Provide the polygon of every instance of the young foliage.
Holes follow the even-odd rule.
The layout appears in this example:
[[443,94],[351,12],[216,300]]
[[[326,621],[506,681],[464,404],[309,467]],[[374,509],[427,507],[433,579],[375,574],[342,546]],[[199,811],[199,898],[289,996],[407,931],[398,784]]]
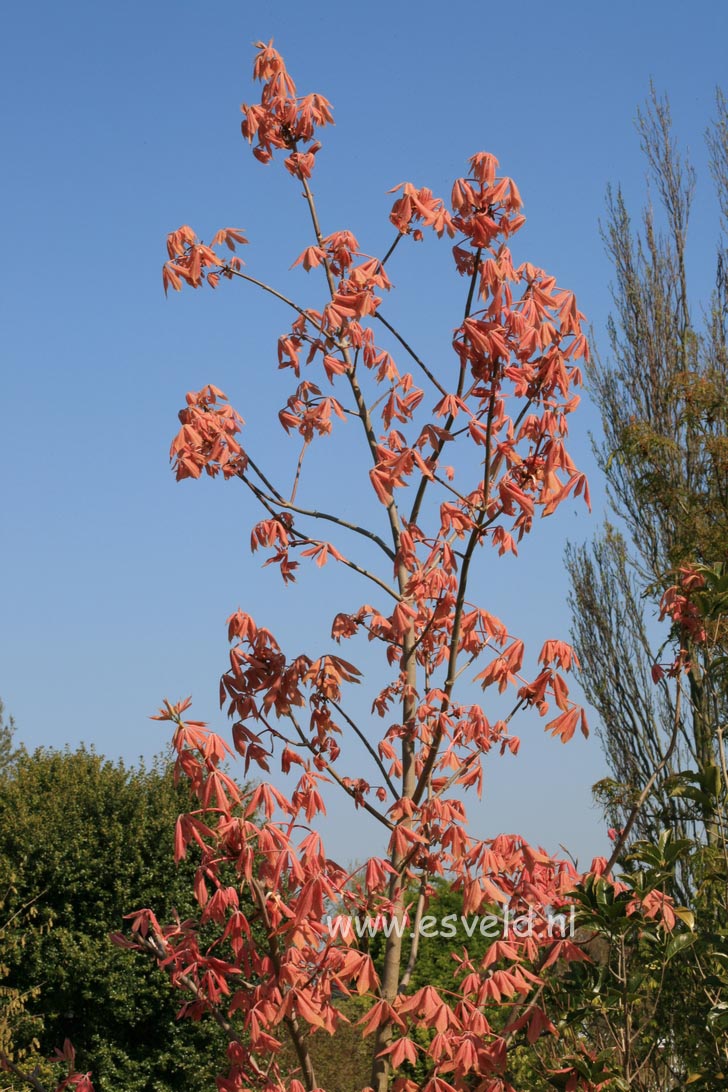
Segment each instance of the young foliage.
[[[131,926],[140,948],[153,943],[174,984],[193,987],[190,1014],[213,1009],[229,1028],[229,1070],[218,1089],[317,1089],[310,1035],[337,1034],[350,994],[367,1000],[360,1031],[371,1038],[371,1088],[415,1088],[408,1074],[416,1063],[427,1092],[467,1088],[475,1076],[493,1091],[509,1089],[508,1047],[524,1030],[534,1039],[551,1024],[531,999],[547,960],[581,958],[581,953],[548,936],[545,911],[567,904],[576,877],[572,868],[510,834],[484,840],[468,830],[463,790],[481,790],[482,760],[492,748],[518,750],[509,724],[516,710],[533,706],[562,742],[587,726],[562,677],[576,662],[568,644],[547,640],[536,678],[523,677],[524,643],[472,596],[472,576],[483,549],[515,553],[537,514],[550,515],[568,495],[588,497],[586,482],[564,446],[587,346],[574,296],[531,262],[514,263],[510,242],[525,222],[520,194],[492,154],[477,152],[446,200],[408,181],[396,187],[390,218],[396,235],[382,259],[364,251],[349,230],[324,231],[310,183],[332,108],[320,94],[301,96],[273,45],[260,44],[253,75],[263,84],[260,102],[243,108],[242,132],[263,164],[281,153],[308,206],[313,238],[294,263],[324,281],[320,307],[306,309],[245,271],[235,248],[248,240],[238,229],[223,228],[207,246],[187,224],[169,236],[164,289],[239,281],[275,295],[295,316],[278,341],[278,366],[293,374],[294,385],[278,423],[302,443],[292,490],[276,483],[261,456],[244,445],[242,418],[213,384],[188,395],[171,453],[178,478],[221,474],[242,484],[260,512],[251,540],[289,583],[304,559],[343,566],[369,590],[370,600],[331,619],[336,643],[363,636],[381,646],[383,667],[371,712],[383,722],[380,738],[350,710],[350,693],[362,676],[339,652],[291,651],[241,609],[228,620],[230,663],[219,690],[232,722],[232,744],[248,771],[280,766],[294,784],[287,794],[265,783],[244,794],[226,770],[228,746],[201,723],[185,719],[189,702],[167,703],[158,716],[174,724],[177,759],[201,805],[178,823],[178,857],[194,842],[203,852],[195,888],[203,920],[218,924],[216,945],[203,950],[195,929],[161,926],[149,911],[136,915]],[[349,914],[376,914],[403,924],[408,891],[415,885],[422,903],[440,876],[461,892],[466,915],[496,904],[513,913],[537,909],[534,932],[473,962],[466,952],[451,987],[408,990],[407,954],[397,928],[386,939],[379,969],[346,938],[326,934],[325,911],[341,903]],[[464,309],[453,335],[451,361],[430,361],[385,315],[390,306],[393,251],[429,232],[451,243],[456,275],[463,277]],[[357,524],[326,508],[325,490],[311,504],[298,499],[302,467],[312,443],[333,442],[341,429],[359,428],[366,457],[349,468],[350,488],[378,503],[370,521]],[[326,855],[315,825],[331,786],[380,822],[385,848],[351,876]],[[474,678],[485,692],[512,693],[511,712],[489,716],[460,689]],[[372,761],[373,783],[343,767],[341,737],[356,736]],[[287,1035],[296,1054],[296,1071],[278,1061]],[[264,946],[250,942],[253,921],[265,930]],[[219,879],[230,863],[238,876],[234,886]],[[239,892],[247,891],[255,909],[243,913]]]
[[[286,489],[244,441],[243,419],[214,384],[188,394],[171,454],[178,479],[220,475],[241,483],[259,511],[250,542],[291,583],[303,561],[343,566],[368,590],[368,601],[331,619],[336,643],[364,637],[382,650],[382,673],[367,724],[352,713],[351,692],[363,675],[336,651],[291,650],[242,609],[229,618],[230,666],[221,679],[221,701],[233,721],[232,746],[249,772],[279,766],[292,782],[288,793],[268,783],[244,793],[228,772],[229,746],[200,722],[185,719],[189,702],[165,703],[158,717],[173,724],[178,769],[187,776],[200,805],[177,824],[177,857],[194,843],[203,851],[195,887],[202,918],[218,925],[217,942],[204,949],[196,929],[161,925],[149,910],[132,917],[133,945],[155,951],[176,985],[192,991],[188,1015],[211,1011],[229,1031],[228,1070],[218,1088],[316,1089],[311,1036],[335,1035],[345,1021],[346,998],[357,994],[365,1005],[360,1031],[371,1038],[371,1087],[409,1092],[414,1064],[428,1092],[467,1088],[475,1077],[494,1092],[511,1088],[507,1058],[510,1045],[554,1030],[539,1004],[540,970],[557,959],[583,958],[575,946],[548,935],[546,911],[568,905],[575,870],[511,834],[483,840],[468,829],[464,794],[482,789],[484,756],[494,749],[518,751],[510,720],[519,709],[532,706],[562,743],[588,727],[562,676],[577,664],[570,646],[551,638],[543,646],[535,679],[523,675],[524,644],[472,594],[472,578],[484,549],[514,553],[538,514],[548,517],[570,494],[588,499],[587,483],[566,450],[568,416],[578,405],[579,362],[588,352],[575,297],[540,267],[513,259],[510,243],[525,222],[520,194],[490,153],[476,152],[446,199],[408,181],[397,186],[390,214],[395,239],[381,259],[363,250],[351,231],[323,229],[311,187],[323,127],[333,122],[330,104],[319,94],[301,96],[273,44],[259,44],[253,74],[262,83],[261,101],[243,108],[242,132],[263,164],[279,156],[305,198],[313,239],[293,263],[324,282],[321,304],[306,308],[247,272],[235,249],[248,241],[239,229],[222,228],[207,245],[188,224],[169,235],[164,290],[241,281],[278,298],[294,317],[278,343],[278,366],[293,376],[293,389],[278,417],[283,430],[301,438],[292,489]],[[474,959],[465,951],[448,988],[410,988],[418,941],[407,951],[399,927],[388,934],[378,967],[347,938],[328,934],[324,918],[334,905],[403,925],[413,884],[420,913],[435,880],[445,877],[460,894],[466,915],[497,906],[536,913],[533,932]],[[431,361],[390,321],[391,266],[403,243],[419,243],[427,231],[447,240],[463,290],[463,314],[453,333],[451,361]],[[364,457],[349,469],[350,489],[372,501],[361,524],[328,507],[325,480],[311,503],[299,498],[303,467],[312,444],[333,443],[343,427],[360,430]],[[329,791],[337,791],[379,821],[384,843],[353,876],[328,857],[314,826]],[[341,737],[355,737],[368,753],[373,781],[344,766]],[[512,695],[508,712],[495,697],[491,716],[467,695],[472,680],[488,694]],[[295,1072],[281,1044],[288,1036],[296,1056]],[[264,945],[251,943],[253,923],[266,932]],[[237,882],[222,882],[222,869],[233,865]],[[252,913],[239,905],[243,890],[253,901]]]

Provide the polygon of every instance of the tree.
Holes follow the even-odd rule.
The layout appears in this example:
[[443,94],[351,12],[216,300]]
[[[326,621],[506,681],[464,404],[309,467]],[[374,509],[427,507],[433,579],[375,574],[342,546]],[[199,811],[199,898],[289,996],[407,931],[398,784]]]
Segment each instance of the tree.
[[[687,268],[687,231],[695,184],[694,170],[675,145],[668,104],[653,91],[645,110],[638,115],[638,129],[664,224],[650,205],[644,213],[641,233],[634,231],[621,190],[609,193],[603,237],[615,271],[614,298],[616,312],[609,325],[610,358],[595,358],[588,366],[589,389],[601,414],[604,442],[595,448],[618,526],[609,521],[592,547],[571,547],[567,553],[575,646],[584,665],[583,687],[597,711],[605,753],[617,784],[606,785],[613,824],[617,827],[657,766],[664,765],[649,802],[637,820],[635,832],[654,842],[665,825],[686,836],[698,831],[715,845],[727,816],[715,813],[702,784],[720,764],[715,727],[725,716],[726,695],[705,685],[711,670],[705,654],[724,655],[724,644],[701,645],[686,625],[674,625],[670,633],[658,628],[655,616],[665,617],[663,594],[680,580],[680,569],[723,561],[728,533],[728,355],[725,342],[728,313],[728,267],[725,250],[719,245],[715,289],[700,326],[693,316],[699,309],[690,299]],[[660,642],[682,650],[692,665],[687,677],[689,692],[672,746],[676,695],[664,679],[656,690],[649,681],[664,655]],[[712,167],[725,228],[728,205],[728,113],[724,96],[717,94],[718,120],[709,135]],[[697,779],[690,792],[676,793],[675,775],[692,769]],[[684,895],[691,882],[683,876]]]
[[[561,983],[563,991],[555,1006],[568,1021],[577,1021],[585,1036],[603,1056],[610,1057],[617,1088],[652,1092],[689,1086],[697,1090],[725,1088],[728,1065],[728,964],[725,954],[725,937],[728,924],[728,845],[725,829],[719,826],[718,845],[699,838],[681,838],[668,828],[653,842],[630,839],[632,829],[662,770],[657,766],[633,805],[623,831],[613,833],[616,841],[610,861],[594,867],[574,893],[583,910],[577,918],[593,942],[585,946],[593,961],[569,968]],[[716,655],[716,645],[723,641],[728,614],[728,572],[723,562],[712,568],[700,566],[682,572],[680,583],[667,589],[662,603],[676,630],[687,628],[709,671],[704,677],[706,687],[718,691],[726,689],[726,659]],[[701,798],[718,815],[728,800],[728,767],[724,759],[709,782],[705,777]],[[675,689],[675,738],[683,703],[691,692],[686,684],[693,667],[680,650],[669,670]],[[668,901],[681,874],[697,882],[691,909]],[[723,754],[726,725],[720,720],[714,727],[719,754]],[[687,772],[675,776],[674,785],[690,787],[696,776]],[[624,871],[616,883],[609,871],[618,861]],[[642,920],[633,918],[635,898],[641,899]],[[663,936],[648,919],[663,916]],[[688,929],[672,931],[678,918]]]
[[[646,109],[638,114],[638,129],[659,207],[645,210],[641,232],[634,229],[621,191],[609,191],[604,239],[615,271],[615,314],[609,325],[610,358],[590,362],[586,375],[602,419],[604,441],[594,449],[607,481],[612,516],[591,546],[568,548],[574,644],[584,666],[583,689],[599,715],[599,732],[613,777],[596,786],[615,828],[627,828],[619,840],[623,868],[638,877],[646,859],[663,872],[663,887],[691,906],[694,931],[681,937],[667,962],[648,960],[653,977],[641,977],[645,957],[639,945],[626,946],[617,930],[609,937],[615,992],[634,982],[629,1019],[635,1034],[619,1023],[634,1074],[630,1087],[663,1088],[666,1080],[707,1088],[724,1087],[726,978],[722,952],[728,919],[726,872],[728,783],[725,744],[728,690],[724,668],[726,651],[726,538],[728,531],[728,280],[725,248],[719,242],[715,286],[699,324],[688,281],[687,234],[696,174],[675,144],[668,104],[652,91]],[[725,229],[728,206],[728,110],[721,92],[717,94],[718,120],[707,135],[712,169]],[[659,1053],[643,1028],[659,1028],[664,1049]],[[664,858],[669,837],[670,863]]]
[[[459,987],[441,994],[429,985],[407,995],[407,954],[398,928],[386,940],[378,977],[368,956],[327,938],[321,924],[325,906],[340,897],[352,912],[382,914],[402,924],[406,890],[414,882],[423,905],[434,879],[443,874],[461,890],[466,914],[491,904],[560,906],[574,881],[573,870],[511,836],[483,841],[469,834],[459,791],[481,785],[483,755],[494,747],[518,749],[508,727],[515,710],[532,705],[544,716],[552,699],[557,708],[548,730],[566,742],[585,722],[560,673],[574,662],[568,645],[549,639],[541,650],[541,670],[532,682],[520,677],[524,647],[501,622],[470,599],[470,573],[483,546],[514,552],[538,510],[549,516],[569,493],[587,493],[563,443],[586,345],[575,297],[530,263],[514,265],[508,243],[524,222],[518,190],[487,153],[472,156],[469,176],[455,181],[450,208],[427,189],[404,183],[390,213],[396,239],[382,260],[366,255],[349,231],[324,234],[310,183],[319,149],[318,130],[332,121],[329,103],[319,95],[300,96],[273,46],[260,46],[253,73],[264,84],[260,103],[244,107],[243,132],[264,164],[283,150],[286,168],[303,189],[314,237],[295,263],[323,274],[328,296],[320,309],[305,308],[243,271],[242,263],[215,250],[247,241],[238,229],[222,229],[207,246],[187,224],[169,236],[165,289],[241,280],[273,293],[295,312],[293,326],[278,342],[278,365],[293,372],[296,386],[280,415],[281,426],[303,443],[289,494],[239,439],[242,420],[214,385],[189,394],[172,451],[178,478],[219,474],[242,483],[263,511],[252,532],[253,549],[266,548],[288,583],[303,557],[342,565],[362,579],[382,603],[336,614],[331,631],[337,641],[362,637],[380,644],[391,676],[377,683],[373,708],[380,717],[396,717],[379,741],[347,709],[347,691],[361,679],[359,669],[336,654],[286,654],[273,635],[240,610],[230,618],[231,666],[222,679],[222,696],[233,719],[233,744],[246,763],[267,769],[274,756],[299,776],[291,796],[262,785],[247,799],[220,766],[228,748],[202,725],[185,719],[186,703],[166,703],[159,716],[174,723],[178,759],[200,800],[200,809],[180,825],[178,855],[193,837],[206,844],[198,891],[204,913],[216,919],[230,948],[204,952],[193,935],[180,938],[146,914],[134,923],[144,938],[153,935],[174,976],[192,965],[206,1004],[241,1013],[245,1035],[234,1035],[230,1074],[220,1088],[291,1080],[275,1061],[280,1024],[293,1041],[302,1083],[311,1090],[318,1084],[306,1027],[335,1033],[340,1025],[339,994],[352,989],[371,999],[363,1030],[373,1035],[371,1085],[381,1092],[422,1055],[430,1088],[467,1084],[473,1071],[504,1087],[508,1042],[526,1027],[534,1037],[549,1024],[538,1003],[522,1004],[531,992],[536,967],[569,946],[551,942],[539,917],[535,937],[491,949],[478,968],[464,956]],[[387,267],[404,238],[420,241],[426,228],[453,239],[456,270],[465,280],[465,304],[451,369],[438,369],[386,318],[382,299],[391,289]],[[369,858],[356,885],[325,853],[311,823],[324,805],[319,789],[327,779],[378,820],[388,837],[387,856]],[[348,488],[373,493],[380,507],[365,524],[345,519],[321,493],[332,482],[307,482],[303,469],[311,444],[339,433],[344,420],[360,428],[364,458],[350,472]],[[267,952],[253,952],[245,940],[250,921],[238,910],[238,888],[218,884],[219,861],[234,860],[268,936]],[[487,718],[480,705],[458,697],[457,681],[480,660],[482,688],[516,689],[513,708]],[[340,735],[358,737],[370,759],[374,781],[340,771]],[[478,1006],[506,1001],[512,1024],[495,1032]],[[411,1038],[417,1025],[430,1032],[424,1048]],[[405,373],[392,356],[396,348],[415,371]],[[320,537],[316,524],[334,529],[335,541]],[[261,828],[250,817],[260,807],[268,820]],[[332,394],[310,375],[316,364]],[[300,824],[307,833],[297,845],[291,836]],[[274,1052],[264,1074],[261,1052]]]
[[[286,168],[304,193],[314,237],[295,263],[323,275],[327,296],[320,309],[305,308],[244,271],[240,259],[217,252],[247,242],[238,229],[221,229],[207,246],[187,224],[169,235],[165,289],[240,280],[275,295],[295,314],[291,329],[278,340],[278,363],[296,379],[279,421],[302,444],[290,493],[240,440],[242,419],[213,384],[189,394],[172,452],[178,478],[220,474],[241,482],[263,513],[252,529],[253,549],[263,548],[289,583],[302,559],[340,564],[363,581],[378,603],[336,613],[331,630],[336,641],[364,638],[381,646],[388,675],[376,682],[374,714],[393,720],[380,739],[347,709],[349,691],[361,679],[359,668],[335,653],[286,653],[273,635],[241,610],[230,616],[231,666],[222,678],[222,696],[233,721],[233,745],[248,767],[268,768],[274,757],[298,778],[290,796],[263,784],[246,798],[221,766],[229,751],[219,736],[184,716],[189,703],[166,703],[159,716],[173,723],[178,760],[201,804],[179,827],[178,856],[193,838],[205,845],[197,890],[205,916],[217,922],[227,946],[204,951],[194,935],[180,936],[141,913],[133,927],[157,943],[175,981],[190,966],[205,1004],[238,1013],[242,1034],[231,1029],[230,1074],[219,1088],[291,1080],[276,1064],[279,1027],[292,1039],[304,1087],[317,1087],[308,1029],[335,1033],[340,1024],[339,995],[351,990],[371,999],[363,1028],[373,1036],[370,1084],[381,1092],[424,1051],[428,1087],[466,1086],[474,1070],[503,1087],[508,1040],[545,1019],[538,1004],[524,1006],[543,947],[553,949],[541,917],[532,937],[492,951],[485,971],[463,959],[460,985],[442,996],[431,986],[400,995],[407,958],[398,928],[389,933],[378,977],[369,956],[326,936],[322,921],[326,904],[342,898],[351,912],[382,914],[401,924],[406,890],[414,883],[426,901],[433,879],[445,874],[462,892],[466,914],[498,901],[514,908],[560,906],[574,881],[572,869],[510,835],[484,841],[468,833],[461,791],[481,784],[483,755],[493,748],[517,750],[509,725],[515,710],[531,705],[543,716],[556,703],[546,728],[565,742],[586,723],[561,674],[574,664],[568,645],[546,640],[535,679],[522,678],[523,646],[494,615],[472,601],[471,570],[485,547],[514,552],[538,511],[549,516],[570,493],[586,495],[586,484],[564,447],[568,416],[576,406],[577,363],[588,351],[574,295],[529,262],[514,264],[508,242],[524,223],[518,190],[486,152],[471,157],[469,175],[455,181],[450,204],[410,182],[399,187],[390,218],[397,234],[382,260],[364,253],[350,231],[324,232],[310,183],[320,148],[319,131],[333,120],[329,103],[318,93],[300,97],[278,53],[261,43],[253,73],[264,84],[260,102],[243,108],[243,134],[264,164],[283,151]],[[438,367],[391,323],[382,301],[390,291],[389,266],[404,240],[420,242],[426,229],[454,239],[455,270],[464,278],[464,313],[454,336],[452,365]],[[312,823],[324,805],[320,789],[328,780],[379,822],[388,841],[386,856],[371,856],[356,883],[326,855]],[[345,422],[360,429],[359,464],[351,466],[347,488],[378,503],[360,524],[336,512],[331,481],[308,481],[305,462],[314,442],[334,443]],[[515,690],[513,705],[489,716],[456,685],[466,671],[491,693]],[[341,770],[339,736],[355,736],[367,751],[372,780]],[[250,892],[268,937],[267,951],[253,951],[246,938],[250,922],[238,907],[240,886]],[[478,1006],[507,1000],[514,1023],[508,1032],[494,1032]],[[220,861],[236,861],[238,886],[226,888],[216,880]],[[419,1025],[432,1032],[427,1047],[417,1046],[410,1033]]]
[[179,1087],[202,1090],[209,1087],[225,1040],[207,1028],[182,1029],[176,1020],[178,1004],[163,974],[110,944],[109,934],[123,926],[123,916],[133,905],[156,905],[164,915],[187,917],[193,910],[194,862],[175,868],[172,857],[174,826],[179,812],[191,805],[186,786],[175,787],[170,762],[128,768],[82,748],[75,752],[40,749],[31,754],[13,746],[11,735],[7,740],[12,756],[0,774],[0,922],[5,979],[0,989],[0,1026],[5,1028],[0,1051],[26,1071],[39,1064],[44,1079],[53,1071],[44,1059],[68,1037],[78,1050],[79,1065],[93,1064],[97,1089],[164,1090]]

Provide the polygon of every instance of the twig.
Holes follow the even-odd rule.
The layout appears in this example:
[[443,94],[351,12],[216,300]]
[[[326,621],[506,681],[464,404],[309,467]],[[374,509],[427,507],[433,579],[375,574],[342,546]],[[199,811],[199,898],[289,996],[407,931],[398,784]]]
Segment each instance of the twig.
[[430,370],[418,356],[396,329],[384,318],[380,311],[376,311],[375,316],[399,342],[410,356],[417,364],[431,382],[445,398],[448,392],[442,386]]
[[[340,787],[359,805],[392,832],[396,826],[377,809],[372,806],[364,797],[359,795],[346,784],[342,777],[333,768],[330,763],[326,762],[326,770]],[[302,744],[316,756],[320,757],[313,744],[305,735],[292,712],[288,711],[287,716],[295,728]]]
[[363,527],[349,522],[338,516],[322,511],[303,508],[286,500],[267,478],[246,451],[247,462],[273,496],[276,505],[284,509],[306,517],[323,520],[334,523],[367,538],[378,546],[393,561],[396,555],[377,534]]
[[609,873],[619,858],[641,809],[648,797],[658,777],[669,761],[675,748],[679,732],[682,688],[678,679],[675,707],[674,725],[668,747],[662,759],[658,764],[639,796],[621,833],[615,843],[613,851],[606,866],[605,873]]
[[38,1092],[49,1092],[46,1086],[41,1083],[37,1076],[38,1070],[37,1065],[32,1073],[25,1073],[17,1066],[3,1053],[0,1056],[0,1068],[9,1072],[27,1084]]
[[380,263],[381,267],[385,265],[393,253],[399,243],[406,233],[402,232],[399,232],[392,244],[383,258]]
[[374,760],[394,798],[398,799],[399,795],[388,775],[380,758],[371,744],[362,731],[343,709],[336,700],[330,699],[330,703],[346,721],[361,741]]

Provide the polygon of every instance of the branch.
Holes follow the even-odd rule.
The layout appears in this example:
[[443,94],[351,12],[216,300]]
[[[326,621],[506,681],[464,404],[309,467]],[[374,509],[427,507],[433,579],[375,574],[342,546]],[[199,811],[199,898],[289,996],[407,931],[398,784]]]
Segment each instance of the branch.
[[[460,576],[453,618],[453,624],[448,661],[448,672],[443,688],[445,696],[441,704],[443,714],[448,706],[457,675],[457,660],[459,652],[462,618],[465,601],[469,571],[475,547],[480,539],[486,510],[484,506],[472,531],[464,556]],[[414,802],[418,804],[427,786],[435,764],[443,734],[442,729],[437,728],[413,796]],[[487,479],[484,483],[484,498],[486,501],[488,484]]]
[[[401,595],[380,578],[368,570],[341,555],[335,560],[373,582],[398,602],[401,600]],[[266,497],[262,490],[247,478],[244,472],[240,472],[238,476],[244,482],[270,515],[275,518],[278,514],[273,502],[276,498]],[[302,535],[291,528],[289,532],[296,539],[292,544],[293,548],[308,545],[326,545],[325,542]]]
[[245,274],[226,265],[223,268],[223,274],[228,275],[235,276],[255,285],[276,298],[294,310],[309,322],[325,336],[329,336],[322,326],[321,326],[314,321],[309,312],[302,308],[293,301],[269,285],[247,274]]
[[[190,991],[198,1002],[202,1003],[231,1041],[236,1042],[243,1045],[232,1024],[218,1008],[211,1002],[191,976],[184,972],[175,977],[184,987]],[[154,937],[137,935],[137,944],[160,961],[168,957],[169,948],[165,940],[158,936]],[[241,984],[248,989],[255,988],[253,984],[241,980]]]
[[[481,250],[480,247],[476,252],[473,271],[464,313],[463,324],[470,315],[477,277],[480,268]],[[409,523],[416,523],[429,480],[423,477],[420,483],[410,515]],[[458,398],[462,396],[467,364],[463,361],[461,363],[456,394]],[[433,463],[437,462],[446,441],[440,439],[433,455]],[[455,419],[454,415],[450,413],[444,427],[444,431],[450,434]]]
[[[298,1024],[296,1013],[282,1017],[295,1050],[304,1075],[308,1092],[313,1092],[318,1086],[311,1057],[305,1037]],[[281,971],[280,955],[277,940],[273,932],[267,910],[265,892],[258,881],[252,876],[250,885],[264,920],[268,939],[268,948],[279,982]]]
[[285,499],[266,477],[246,451],[248,463],[270,492],[275,500],[276,505],[284,509],[309,518],[320,519],[333,523],[367,538],[378,546],[394,562],[395,554],[377,534],[361,526],[351,523],[336,515],[321,511],[302,508]]
[[46,1086],[42,1084],[38,1078],[37,1074],[39,1071],[37,1065],[32,1073],[25,1073],[18,1067],[3,1053],[0,1056],[0,1068],[9,1072],[38,1092],[49,1092]]
[[303,446],[299,455],[292,490],[291,489],[290,501],[294,502],[301,475],[303,461],[305,453],[311,441],[305,438],[304,441]]
[[383,316],[380,311],[376,311],[375,316],[393,335],[400,343],[406,351],[422,370],[427,377],[443,396],[446,397],[448,392],[442,386],[429,369],[399,333]]
[[[370,804],[363,797],[358,797],[354,790],[345,784],[344,780],[333,768],[330,763],[326,762],[326,770],[341,788],[353,799],[357,805],[362,807],[390,831],[394,831],[395,825],[384,815]],[[295,728],[300,740],[306,748],[312,752],[318,759],[322,756],[314,747],[313,742],[306,737],[292,712],[288,711],[287,716]]]
[[610,873],[621,853],[642,807],[647,799],[660,774],[669,762],[676,745],[679,732],[682,689],[678,679],[675,706],[675,713],[673,729],[668,747],[662,759],[656,767],[637,800],[630,814],[626,824],[616,842],[612,853],[606,866],[605,873]]
[[402,232],[399,232],[395,239],[383,258],[380,263],[383,267],[387,262],[393,253],[399,243],[406,233]]
[[335,700],[330,699],[330,704],[334,706],[356,734],[374,760],[382,775],[395,800],[399,799],[399,795],[388,775],[380,758],[369,741],[356,724]]
[[[337,342],[348,366],[347,375],[366,437],[373,463],[377,465],[377,442],[369,411],[355,373],[354,363],[351,357],[350,346],[344,342]],[[324,253],[323,262],[331,299],[335,297],[335,285],[329,258],[326,253],[313,194],[306,178],[300,177],[318,245]],[[401,529],[398,509],[393,496],[386,508],[392,534],[395,551],[398,552]],[[403,584],[400,578],[400,590],[403,591]]]

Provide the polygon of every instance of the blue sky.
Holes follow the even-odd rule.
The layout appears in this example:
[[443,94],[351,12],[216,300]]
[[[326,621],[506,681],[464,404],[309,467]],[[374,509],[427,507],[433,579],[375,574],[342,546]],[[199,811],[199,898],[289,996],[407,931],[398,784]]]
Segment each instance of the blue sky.
[[[193,694],[197,713],[225,727],[216,707],[217,680],[226,663],[225,617],[239,605],[302,648],[311,625],[304,612],[319,604],[320,639],[339,604],[339,578],[308,577],[289,595],[247,550],[252,511],[235,485],[174,483],[166,456],[185,391],[213,382],[227,392],[248,422],[250,436],[282,458],[287,449],[266,424],[285,390],[275,369],[275,343],[289,319],[273,302],[233,287],[163,299],[160,276],[166,232],[188,221],[205,237],[224,224],[246,229],[252,244],[245,256],[252,272],[301,292],[313,287],[287,267],[311,239],[295,184],[278,168],[257,165],[239,136],[239,103],[256,97],[250,81],[253,40],[274,37],[302,91],[317,90],[333,101],[337,126],[325,132],[315,188],[326,229],[352,227],[366,251],[378,253],[389,240],[387,190],[406,178],[446,194],[472,152],[494,151],[523,194],[528,220],[518,242],[524,254],[575,290],[604,350],[610,272],[597,233],[607,181],[620,181],[635,212],[642,201],[645,174],[632,121],[652,79],[671,96],[676,135],[689,147],[699,173],[689,268],[697,294],[711,288],[716,217],[702,141],[717,84],[727,85],[728,8],[721,3],[652,3],[521,5],[491,9],[474,3],[401,5],[192,3],[161,0],[154,4],[26,3],[6,12],[2,49],[4,246],[2,309],[3,402],[0,693],[28,746],[91,743],[108,755],[151,756],[166,744],[164,729],[147,719],[163,698]],[[603,831],[588,788],[604,771],[596,737],[563,747],[527,723],[520,757],[493,763],[486,799],[473,813],[481,834],[515,829],[553,849],[562,841],[584,860],[604,847]],[[561,554],[567,536],[580,541],[596,530],[603,493],[586,437],[599,423],[587,404],[573,427],[573,451],[592,479],[596,515],[570,504],[536,530],[518,562],[484,568],[481,598],[537,651],[543,638],[569,632]],[[403,323],[423,346],[447,345],[452,280],[442,246],[402,256],[392,276],[401,287]],[[332,807],[331,852],[363,856],[367,825]],[[336,466],[332,480],[346,490],[346,467]]]

